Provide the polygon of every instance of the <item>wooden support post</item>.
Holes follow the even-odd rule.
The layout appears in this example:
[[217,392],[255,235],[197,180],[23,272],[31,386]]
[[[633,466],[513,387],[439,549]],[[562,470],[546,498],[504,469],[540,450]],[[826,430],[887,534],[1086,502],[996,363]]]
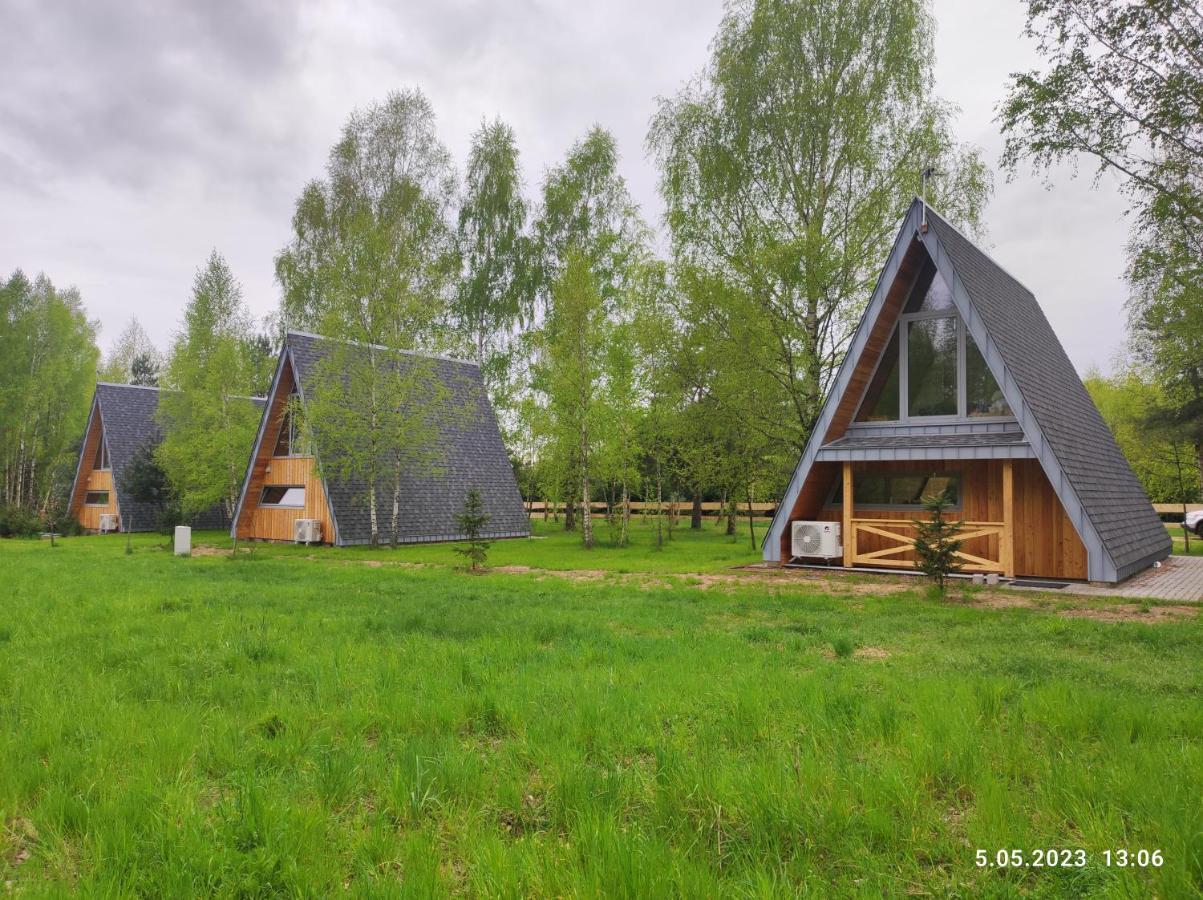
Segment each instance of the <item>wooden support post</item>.
[[856,554],[856,540],[854,528],[852,523],[853,513],[853,470],[851,461],[844,461],[843,466],[842,507],[842,521],[841,534],[843,546],[843,567],[851,567]]
[[1003,526],[999,537],[1000,545],[1000,560],[1002,564],[1004,577],[1015,578],[1014,549],[1014,502],[1013,461],[1006,458],[1003,462],[1002,478]]

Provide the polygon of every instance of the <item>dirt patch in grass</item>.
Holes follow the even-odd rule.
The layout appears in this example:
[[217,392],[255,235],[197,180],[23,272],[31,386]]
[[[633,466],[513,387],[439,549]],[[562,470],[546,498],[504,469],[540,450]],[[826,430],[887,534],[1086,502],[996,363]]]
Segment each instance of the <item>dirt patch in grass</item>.
[[[859,647],[852,651],[851,658],[861,660],[882,660],[890,658],[893,655],[891,651],[875,646],[865,646]],[[832,647],[826,647],[821,652],[823,657],[827,659],[832,660],[839,658],[839,656]]]
[[1134,622],[1155,623],[1179,620],[1185,618],[1192,618],[1198,616],[1198,608],[1190,606],[1161,605],[1145,607],[1133,604],[1061,610],[1060,615],[1067,618],[1081,618],[1107,622]]

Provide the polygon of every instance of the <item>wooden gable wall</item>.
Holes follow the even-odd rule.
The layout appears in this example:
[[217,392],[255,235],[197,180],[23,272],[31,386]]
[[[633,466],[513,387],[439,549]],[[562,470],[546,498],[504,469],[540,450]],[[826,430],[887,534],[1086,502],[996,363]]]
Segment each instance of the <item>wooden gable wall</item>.
[[[277,443],[288,399],[296,383],[290,361],[285,360],[278,382],[268,404],[266,426],[252,466],[244,502],[239,512],[237,534],[240,539],[291,541],[293,537],[293,523],[301,517],[321,520],[323,542],[332,543],[335,535],[333,520],[327,504],[323,483],[316,470],[316,459],[311,456],[274,457],[273,453]],[[259,504],[263,488],[271,485],[301,485],[305,487],[305,508],[264,507]]]
[[[70,502],[69,514],[79,522],[82,527],[88,530],[98,530],[101,514],[119,514],[119,507],[111,470],[94,470],[95,455],[103,434],[102,419],[98,403],[94,405],[81,451],[79,474]],[[109,500],[106,506],[88,506],[83,503],[88,491],[109,491]]]

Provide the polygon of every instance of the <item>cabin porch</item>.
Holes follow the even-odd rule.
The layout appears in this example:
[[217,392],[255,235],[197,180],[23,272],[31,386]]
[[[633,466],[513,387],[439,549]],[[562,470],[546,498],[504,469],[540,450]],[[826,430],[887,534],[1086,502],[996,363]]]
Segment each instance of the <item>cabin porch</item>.
[[[922,503],[930,495],[946,490],[954,500],[948,517],[963,522],[961,557],[964,573],[996,573],[1004,577],[1028,577],[1084,580],[1087,576],[1087,551],[1037,461],[1028,458],[865,461],[847,459],[815,463],[791,519],[840,522],[843,557],[832,561],[848,568],[914,569],[917,523],[929,515]],[[789,528],[783,537],[782,560],[790,560]]]

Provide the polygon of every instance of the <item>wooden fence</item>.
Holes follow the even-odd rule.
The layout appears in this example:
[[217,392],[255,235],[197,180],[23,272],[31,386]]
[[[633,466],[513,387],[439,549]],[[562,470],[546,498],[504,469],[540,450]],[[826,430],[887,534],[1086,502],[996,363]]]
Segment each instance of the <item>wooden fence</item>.
[[[525,502],[529,516],[549,517],[564,514],[565,508],[562,504],[552,504],[541,501]],[[692,512],[692,501],[685,500],[674,503],[666,501],[662,505],[664,515],[690,519]],[[754,521],[766,521],[771,519],[778,505],[772,502],[752,503]],[[726,514],[723,504],[709,501],[701,503],[703,519],[722,519]],[[1183,514],[1183,503],[1156,503],[1152,505],[1158,515],[1171,517]],[[656,503],[646,501],[631,501],[632,515],[654,515]],[[590,505],[593,518],[604,518],[607,513],[607,503],[595,502]],[[748,504],[739,502],[736,507],[736,519],[746,522],[748,513]],[[1203,510],[1203,503],[1185,504],[1188,511]]]
[[[531,516],[545,516],[563,515],[565,510],[564,505],[533,501],[525,504]],[[678,501],[674,503],[665,501],[661,506],[664,515],[687,519],[691,518],[693,505],[691,501]],[[777,504],[769,502],[751,503],[754,521],[762,521],[771,519],[776,509]],[[703,502],[701,506],[703,519],[717,519],[725,517],[726,512],[723,504],[718,502]],[[657,505],[654,501],[631,501],[632,516],[654,515]],[[594,501],[591,505],[591,515],[595,518],[604,518],[607,514],[607,503]],[[739,502],[736,506],[736,519],[746,522],[748,515],[748,504]]]

